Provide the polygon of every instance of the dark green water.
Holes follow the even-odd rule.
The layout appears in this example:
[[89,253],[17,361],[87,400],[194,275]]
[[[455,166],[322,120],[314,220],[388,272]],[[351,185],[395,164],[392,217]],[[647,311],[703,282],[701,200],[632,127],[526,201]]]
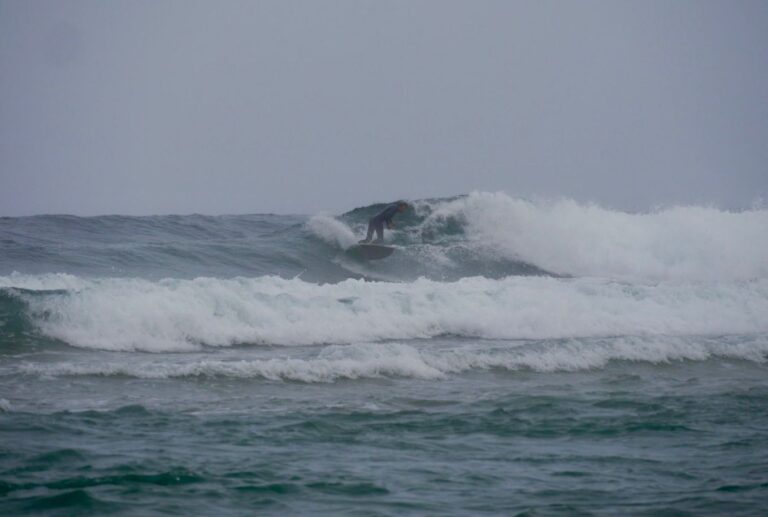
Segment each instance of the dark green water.
[[67,411],[21,411],[1,414],[3,512],[44,511],[141,514],[360,513],[379,515],[496,513],[569,514],[761,514],[768,494],[768,390],[765,367],[741,362],[710,362],[656,366],[618,363],[598,372],[550,373],[488,371],[437,381],[382,379],[316,384],[202,378],[143,381],[127,378],[79,377],[65,381],[50,379],[25,396],[30,402],[45,395],[47,407],[70,406]]

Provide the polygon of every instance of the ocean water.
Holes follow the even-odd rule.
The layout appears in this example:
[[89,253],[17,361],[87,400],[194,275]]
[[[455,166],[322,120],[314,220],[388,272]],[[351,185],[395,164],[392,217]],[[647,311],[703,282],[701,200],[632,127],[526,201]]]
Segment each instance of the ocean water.
[[475,193],[448,199],[419,200],[386,237],[398,250],[387,260],[365,263],[347,252],[381,205],[362,207],[341,215],[111,216],[85,218],[57,215],[0,219],[0,515],[242,515],[265,514],[394,515],[766,515],[768,501],[768,211],[758,208],[736,212],[696,206],[628,213],[568,200],[529,201],[498,193]]

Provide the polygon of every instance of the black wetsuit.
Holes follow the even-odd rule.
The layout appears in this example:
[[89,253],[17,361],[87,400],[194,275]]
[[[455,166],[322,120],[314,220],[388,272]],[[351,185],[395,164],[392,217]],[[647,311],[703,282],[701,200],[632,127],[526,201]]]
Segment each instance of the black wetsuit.
[[375,230],[377,236],[376,242],[383,240],[383,228],[385,223],[389,226],[392,222],[393,217],[399,210],[399,204],[395,203],[389,205],[381,212],[370,219],[367,236],[364,242],[370,242]]

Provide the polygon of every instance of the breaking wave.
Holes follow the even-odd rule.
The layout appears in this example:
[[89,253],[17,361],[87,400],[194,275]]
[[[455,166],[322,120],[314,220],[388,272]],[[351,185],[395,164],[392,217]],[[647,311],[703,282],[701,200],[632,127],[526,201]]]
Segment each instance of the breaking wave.
[[[700,206],[671,207],[644,213],[629,213],[564,199],[552,201],[535,201],[513,198],[503,193],[476,193],[445,200],[423,200],[415,203],[415,210],[391,239],[393,243],[406,245],[406,252],[419,253],[429,246],[432,260],[438,259],[441,267],[449,267],[452,262],[465,262],[465,273],[483,275],[495,264],[507,264],[506,274],[517,274],[522,263],[535,268],[533,272],[572,276],[594,276],[629,279],[733,280],[768,277],[768,210],[757,209],[735,212]],[[362,233],[363,222],[380,207],[357,209],[341,217]]]
[[[334,284],[319,284],[275,277],[221,279],[211,278],[150,280],[138,279],[87,279],[61,275],[31,276],[0,277],[5,309],[19,311],[39,333],[74,346],[104,350],[161,352],[198,350],[203,346],[219,347],[240,344],[295,345],[334,344],[427,338],[446,335],[495,339],[551,339],[614,336],[649,336],[751,334],[768,332],[768,279],[722,282],[677,281],[632,283],[596,278],[508,277],[501,279],[474,277],[442,283],[423,278],[411,283],[374,282],[352,279]],[[35,285],[36,291],[16,289]]]

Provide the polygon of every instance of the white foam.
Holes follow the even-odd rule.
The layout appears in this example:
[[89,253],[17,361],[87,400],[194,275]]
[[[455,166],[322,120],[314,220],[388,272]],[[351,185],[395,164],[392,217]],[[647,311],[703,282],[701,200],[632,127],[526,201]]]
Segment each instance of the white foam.
[[602,368],[611,361],[639,361],[657,364],[685,360],[700,361],[718,357],[764,362],[768,349],[768,339],[763,336],[732,343],[725,340],[682,337],[629,337],[604,340],[570,340],[559,342],[526,344],[506,343],[495,344],[493,350],[467,346],[447,349],[412,346],[400,343],[341,345],[327,346],[313,358],[275,358],[250,360],[215,360],[209,359],[189,361],[126,361],[52,364],[28,363],[19,367],[23,373],[46,376],[81,375],[125,376],[150,379],[199,377],[257,378],[309,382],[330,382],[341,379],[404,377],[430,380],[470,371],[496,369],[511,371],[528,370],[539,372],[574,371]]
[[465,197],[435,205],[432,214],[423,224],[425,230],[452,217],[465,225],[466,237],[484,253],[496,253],[517,260],[522,260],[549,271],[567,275],[641,279],[744,279],[768,277],[768,210],[756,208],[747,211],[733,212],[698,206],[676,207],[635,214],[606,209],[593,204],[582,204],[566,199],[554,201],[531,201],[513,198],[503,193],[475,192]]
[[307,229],[322,240],[331,245],[345,250],[356,243],[358,239],[353,231],[346,225],[342,222],[327,215],[315,215],[310,218],[306,225]]
[[[438,282],[422,279],[406,284],[349,280],[336,284],[313,284],[297,278],[260,277],[227,279],[199,278],[192,280],[167,279],[157,282],[139,279],[78,279],[79,290],[69,293],[27,297],[28,311],[41,332],[75,346],[108,350],[175,351],[197,350],[201,345],[224,346],[239,343],[298,345],[362,342],[433,337],[446,334],[500,339],[547,339],[630,335],[704,335],[768,333],[768,279],[725,282],[667,282],[630,284],[594,278],[562,279],[543,277],[511,277],[495,280],[478,277],[451,282]],[[51,280],[39,279],[44,289]]]
[[32,290],[77,290],[88,286],[88,282],[74,275],[59,273],[52,273],[37,275],[22,274],[14,271],[11,275],[5,276],[0,276],[0,288],[16,288]]

